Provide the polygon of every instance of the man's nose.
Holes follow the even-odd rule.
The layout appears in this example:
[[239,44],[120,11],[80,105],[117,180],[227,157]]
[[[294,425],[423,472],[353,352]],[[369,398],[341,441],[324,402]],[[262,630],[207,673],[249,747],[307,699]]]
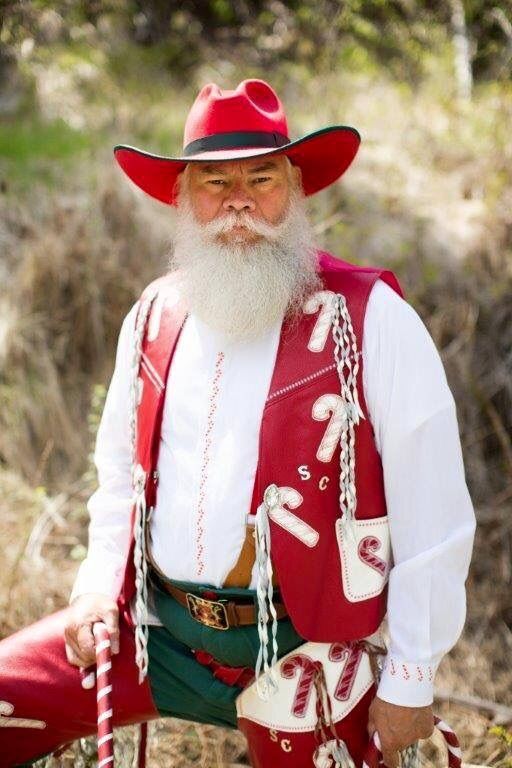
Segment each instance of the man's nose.
[[226,195],[223,201],[223,207],[225,210],[238,211],[255,211],[255,202],[249,193],[245,190],[243,186],[239,184],[233,187]]

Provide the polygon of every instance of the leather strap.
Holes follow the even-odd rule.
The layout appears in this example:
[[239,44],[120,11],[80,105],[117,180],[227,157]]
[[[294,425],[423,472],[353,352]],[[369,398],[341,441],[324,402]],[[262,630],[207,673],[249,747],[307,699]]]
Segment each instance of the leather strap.
[[[149,574],[163,590],[167,591],[179,604],[189,609],[189,605],[186,597],[187,592],[176,587],[168,582],[165,575],[158,566],[152,556],[151,549],[151,528],[150,524],[151,516],[151,511],[146,517],[146,524],[144,533],[145,539]],[[257,612],[254,604],[243,604],[232,600],[223,603],[230,626],[241,626],[257,624]],[[274,603],[278,620],[288,615],[285,607],[283,603]]]
[[[257,613],[256,608],[253,603],[247,604],[238,603],[233,600],[223,602],[227,615],[230,627],[251,625],[257,623]],[[157,573],[155,574],[158,585],[170,594],[179,604],[188,609],[187,592],[178,588],[159,578]],[[273,603],[279,620],[287,615],[286,609],[283,603]],[[214,603],[219,601],[208,599],[200,595],[197,595],[203,600],[207,600]]]

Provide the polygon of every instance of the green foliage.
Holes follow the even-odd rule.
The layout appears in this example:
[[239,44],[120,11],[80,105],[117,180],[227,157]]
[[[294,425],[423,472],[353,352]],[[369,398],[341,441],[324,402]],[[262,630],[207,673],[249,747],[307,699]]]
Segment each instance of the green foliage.
[[32,119],[8,120],[0,123],[0,157],[15,161],[19,163],[24,163],[35,158],[60,159],[71,156],[91,145],[91,139],[86,133],[72,128],[61,118],[47,122],[36,117]]
[[489,734],[497,737],[502,744],[506,748],[507,755],[500,764],[505,768],[512,768],[512,732],[503,726],[493,726],[488,729]]
[[[318,69],[335,67],[340,61],[345,46],[357,45],[378,63],[387,67],[396,76],[415,82],[423,73],[423,55],[436,50],[440,29],[448,40],[453,34],[450,4],[441,2],[405,2],[401,0],[293,0],[277,3],[272,0],[246,0],[242,4],[224,0],[184,0],[178,4],[162,0],[111,0],[107,2],[76,0],[34,0],[21,4],[12,4],[9,14],[4,12],[1,40],[5,46],[16,46],[29,37],[44,46],[49,40],[70,43],[80,34],[96,36],[95,44],[105,44],[115,57],[117,44],[124,37],[142,47],[159,47],[158,54],[161,64],[178,77],[190,71],[190,67],[209,60],[213,43],[221,57],[237,49],[241,60],[267,65],[275,65],[285,60],[306,61]],[[465,0],[464,5],[469,42],[473,52],[473,68],[476,79],[508,79],[511,73],[510,38],[510,0],[498,4],[493,0]]]

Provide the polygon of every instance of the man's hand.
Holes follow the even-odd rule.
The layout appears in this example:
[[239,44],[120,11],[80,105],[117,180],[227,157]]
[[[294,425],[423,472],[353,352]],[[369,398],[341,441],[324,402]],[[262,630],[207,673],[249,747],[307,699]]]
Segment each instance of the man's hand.
[[64,630],[66,654],[68,662],[73,665],[85,668],[95,663],[95,640],[92,630],[93,624],[97,621],[104,621],[110,635],[112,653],[116,655],[119,651],[119,627],[117,603],[111,598],[105,595],[94,593],[86,593],[74,599],[70,606],[69,619]]
[[368,732],[371,738],[376,730],[380,738],[383,760],[387,768],[396,768],[399,764],[399,751],[412,744],[419,739],[428,738],[434,731],[434,716],[431,706],[417,707],[409,707],[392,704],[375,697],[369,709]]

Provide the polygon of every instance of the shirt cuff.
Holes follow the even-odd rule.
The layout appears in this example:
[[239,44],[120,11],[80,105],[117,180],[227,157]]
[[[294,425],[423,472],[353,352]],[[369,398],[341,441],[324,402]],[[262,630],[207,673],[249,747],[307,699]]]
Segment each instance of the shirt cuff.
[[103,561],[100,563],[86,558],[81,564],[74,582],[68,603],[70,604],[75,598],[87,593],[93,593],[105,595],[115,600],[118,596],[123,574],[124,563],[117,565],[110,564],[107,566]]
[[388,653],[385,658],[384,665],[377,691],[377,696],[387,702],[401,706],[420,707],[432,704],[434,691],[434,679],[439,661],[428,664],[403,660]]

